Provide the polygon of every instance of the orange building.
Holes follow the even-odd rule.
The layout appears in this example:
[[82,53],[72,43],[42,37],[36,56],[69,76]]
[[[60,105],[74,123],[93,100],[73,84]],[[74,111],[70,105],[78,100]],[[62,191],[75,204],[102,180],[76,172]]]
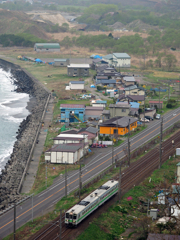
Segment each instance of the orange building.
[[123,117],[115,117],[110,119],[106,121],[101,124],[100,125],[100,129],[99,133],[101,134],[110,135],[119,133],[117,134],[119,135],[124,135],[128,133],[129,125],[130,123],[130,131],[132,131],[137,128],[137,119],[135,119],[131,117],[126,117],[127,116]]

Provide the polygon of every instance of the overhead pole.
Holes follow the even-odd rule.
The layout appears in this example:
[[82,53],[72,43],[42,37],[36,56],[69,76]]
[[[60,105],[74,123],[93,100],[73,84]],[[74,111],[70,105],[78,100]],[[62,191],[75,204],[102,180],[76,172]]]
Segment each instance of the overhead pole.
[[118,196],[119,203],[120,205],[121,191],[121,166],[122,162],[120,162],[119,171],[119,183]]
[[[65,197],[67,197],[67,162],[65,162]],[[69,153],[68,154],[69,156]]]
[[144,128],[145,126],[145,97],[144,99]]
[[130,166],[130,120],[129,118],[128,131],[128,166]]
[[160,145],[159,152],[159,170],[161,168],[162,162],[162,148],[163,134],[163,116],[160,124],[160,143],[159,147]]
[[82,187],[81,178],[81,173],[82,175],[81,170],[81,160],[78,161],[80,161],[79,174],[79,198],[80,200],[81,190],[81,185]]
[[14,240],[16,239],[16,202],[14,205]]
[[160,86],[159,88],[159,110],[160,108]]
[[60,213],[59,226],[60,230],[59,239],[61,240],[62,238],[62,209],[60,209]]

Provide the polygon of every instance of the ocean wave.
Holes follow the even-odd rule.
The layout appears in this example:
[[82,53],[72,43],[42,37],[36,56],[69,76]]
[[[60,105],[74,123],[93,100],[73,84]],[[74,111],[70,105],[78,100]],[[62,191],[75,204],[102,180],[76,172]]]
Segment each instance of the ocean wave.
[[13,143],[12,146],[7,149],[2,152],[4,153],[0,153],[0,174],[2,170],[6,164],[8,159],[9,159],[11,154],[12,154],[13,150]]

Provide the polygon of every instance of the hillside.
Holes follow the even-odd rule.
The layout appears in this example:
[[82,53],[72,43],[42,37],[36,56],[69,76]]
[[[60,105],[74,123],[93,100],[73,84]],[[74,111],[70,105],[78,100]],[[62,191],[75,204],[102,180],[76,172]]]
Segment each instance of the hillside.
[[44,29],[46,26],[46,24],[40,26],[37,22],[32,21],[28,15],[22,12],[5,10],[1,9],[0,10],[0,35],[3,34],[11,34],[28,33],[32,34],[39,38],[47,39],[48,40],[49,39]]

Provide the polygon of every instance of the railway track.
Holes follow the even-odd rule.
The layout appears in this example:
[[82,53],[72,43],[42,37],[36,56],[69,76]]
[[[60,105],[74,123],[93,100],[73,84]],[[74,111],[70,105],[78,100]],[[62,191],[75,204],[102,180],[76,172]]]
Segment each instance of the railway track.
[[[159,165],[159,149],[160,148],[156,147],[150,151],[145,155],[137,161],[131,164],[129,168],[125,169],[122,174],[121,187],[121,192],[124,192],[128,190],[136,184],[138,184],[145,178],[155,170]],[[54,240],[59,239],[66,240],[70,234],[71,236],[73,232],[77,230],[75,229],[70,229],[66,228],[64,221],[65,214],[63,214],[62,217],[61,238],[60,239],[60,234],[59,217],[58,217],[53,221],[44,227],[38,232],[33,236],[28,239],[31,240]],[[175,149],[180,146],[180,131],[178,131],[178,132],[167,140],[162,143],[162,150],[163,148],[162,157],[162,163],[164,162],[171,156],[175,153]],[[174,144],[172,146],[172,140],[174,140]],[[115,178],[118,179],[118,177]],[[93,212],[92,215],[94,214]]]

